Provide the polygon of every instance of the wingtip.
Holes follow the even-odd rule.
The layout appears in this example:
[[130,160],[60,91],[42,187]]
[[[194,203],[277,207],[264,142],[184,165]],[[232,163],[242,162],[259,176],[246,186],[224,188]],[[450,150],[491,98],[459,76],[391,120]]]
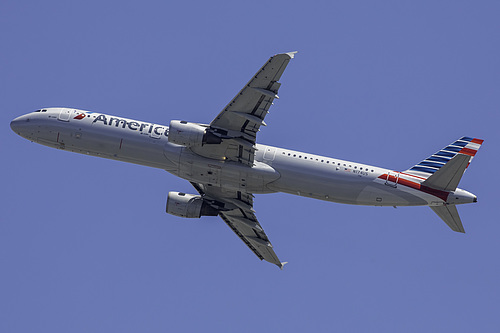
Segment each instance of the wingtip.
[[281,262],[279,266],[282,271],[284,266],[284,265],[288,263],[289,262]]
[[296,53],[298,53],[298,51],[291,51],[293,52],[288,52],[277,54],[276,54],[272,57],[276,56],[281,55],[286,55],[290,57],[290,59],[293,59]]

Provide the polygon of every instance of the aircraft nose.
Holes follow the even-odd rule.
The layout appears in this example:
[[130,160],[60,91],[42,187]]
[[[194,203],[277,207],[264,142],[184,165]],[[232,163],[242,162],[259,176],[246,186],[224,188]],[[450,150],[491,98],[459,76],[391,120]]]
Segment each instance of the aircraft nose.
[[30,118],[28,115],[22,115],[24,116],[20,116],[12,120],[10,124],[11,129],[16,133],[20,135],[23,130],[28,124],[29,126]]

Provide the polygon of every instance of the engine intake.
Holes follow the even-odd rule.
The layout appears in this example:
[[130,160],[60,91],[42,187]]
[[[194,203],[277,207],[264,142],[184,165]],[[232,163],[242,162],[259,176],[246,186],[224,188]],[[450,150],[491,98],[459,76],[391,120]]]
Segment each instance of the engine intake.
[[172,215],[187,218],[199,218],[202,216],[216,216],[219,214],[219,210],[213,207],[209,204],[199,195],[186,194],[181,192],[169,192],[167,200],[166,208],[166,212]]
[[217,144],[222,142],[222,139],[211,132],[207,131],[207,127],[197,124],[184,121],[174,120],[170,121],[168,140],[172,143],[188,147],[195,146],[201,146],[204,144]]

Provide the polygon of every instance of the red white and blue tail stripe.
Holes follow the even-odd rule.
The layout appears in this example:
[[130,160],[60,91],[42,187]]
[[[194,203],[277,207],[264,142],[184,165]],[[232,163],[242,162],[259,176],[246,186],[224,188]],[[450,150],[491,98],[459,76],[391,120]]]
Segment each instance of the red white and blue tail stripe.
[[427,178],[438,170],[459,153],[460,154],[471,156],[470,162],[482,144],[484,140],[475,138],[463,137],[432,155],[418,164],[404,172],[421,177]]

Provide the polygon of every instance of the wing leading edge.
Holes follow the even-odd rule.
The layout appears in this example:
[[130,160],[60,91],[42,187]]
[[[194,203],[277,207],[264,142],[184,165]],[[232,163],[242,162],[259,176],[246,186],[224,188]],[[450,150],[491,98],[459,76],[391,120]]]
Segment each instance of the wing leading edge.
[[255,216],[253,206],[253,198],[252,194],[238,191],[225,191],[221,188],[204,186],[203,184],[195,183],[191,183],[205,200],[214,202],[223,203],[224,209],[218,214],[222,219],[233,231],[252,251],[259,259],[267,261],[276,265],[282,269],[286,262],[280,262],[275,252],[269,239]]
[[275,98],[279,98],[277,94],[281,84],[278,82],[290,60],[294,57],[296,51],[272,56],[213,120],[210,124],[208,131],[222,139],[222,143],[215,145],[207,145],[193,148],[193,151],[200,155],[215,158],[236,161],[249,166],[253,165],[257,132],[261,126],[266,126],[264,120]]
[[245,135],[245,139],[249,139],[255,143],[256,135],[261,125],[265,126],[264,119],[274,99],[279,98],[277,94],[281,84],[278,82],[290,60],[294,57],[295,52],[291,52],[276,55],[271,57],[228,104],[215,118],[210,124],[211,128],[239,132]]

